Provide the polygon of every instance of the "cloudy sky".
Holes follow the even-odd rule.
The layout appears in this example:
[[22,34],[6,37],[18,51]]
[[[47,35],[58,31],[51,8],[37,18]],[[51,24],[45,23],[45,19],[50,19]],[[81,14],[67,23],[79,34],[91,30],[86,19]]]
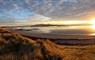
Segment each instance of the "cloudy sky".
[[36,20],[38,21],[40,21],[43,20],[41,21],[50,20],[48,19],[53,20],[62,20],[66,19],[69,20],[67,19],[71,20],[70,19],[85,20],[91,18],[89,17],[94,17],[95,13],[95,0],[0,0],[0,22],[8,22],[6,23],[15,22],[13,23],[18,22],[25,22],[31,20],[31,22]]

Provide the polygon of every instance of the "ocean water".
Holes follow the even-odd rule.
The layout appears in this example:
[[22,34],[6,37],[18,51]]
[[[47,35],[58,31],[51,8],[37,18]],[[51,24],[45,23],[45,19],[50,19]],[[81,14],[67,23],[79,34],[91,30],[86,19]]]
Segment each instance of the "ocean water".
[[18,27],[12,28],[15,30],[21,33],[22,34],[29,36],[43,38],[47,38],[60,39],[67,38],[65,39],[70,38],[76,39],[74,38],[80,38],[78,39],[82,38],[84,39],[84,38],[88,39],[86,38],[93,38],[92,34],[93,35],[95,35],[94,32],[95,34],[95,29],[91,26],[43,26],[45,27],[41,26],[43,27]]
[[90,26],[50,26],[48,27],[19,27],[16,29],[23,29],[23,31],[34,33],[44,33],[53,34],[57,34],[70,35],[87,35],[94,34],[95,33],[95,29]]

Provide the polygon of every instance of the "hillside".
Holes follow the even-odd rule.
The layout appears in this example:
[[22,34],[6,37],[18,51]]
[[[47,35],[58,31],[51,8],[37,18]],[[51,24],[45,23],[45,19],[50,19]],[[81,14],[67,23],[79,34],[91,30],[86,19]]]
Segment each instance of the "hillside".
[[0,60],[95,60],[95,47],[94,43],[93,45],[60,45],[56,44],[53,42],[47,39],[43,40],[45,39],[40,39],[34,40],[31,38],[32,39],[23,36],[18,33],[8,31],[7,29],[0,29]]

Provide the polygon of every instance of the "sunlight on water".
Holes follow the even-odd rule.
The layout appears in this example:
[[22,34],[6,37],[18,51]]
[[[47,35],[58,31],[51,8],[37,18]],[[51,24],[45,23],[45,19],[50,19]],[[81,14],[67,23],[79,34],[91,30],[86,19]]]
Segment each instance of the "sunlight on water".
[[[62,24],[63,26],[42,26],[42,27],[39,26],[39,27],[37,27],[35,26],[35,27],[21,27],[17,29],[24,29],[26,32],[28,32],[32,34],[32,33],[48,33],[48,34],[56,34],[59,35],[62,34],[62,35],[89,35],[92,36],[92,35],[95,35],[95,19],[92,19],[88,21],[83,21],[82,23],[81,21],[74,21],[73,19],[72,21],[65,21],[63,22],[64,21],[56,22],[56,21],[53,21],[53,23],[51,22],[51,24],[57,24],[58,25],[59,23],[61,23],[60,25]],[[65,23],[65,24],[64,23]],[[63,24],[64,24],[64,25]],[[66,26],[65,25],[66,25]]]
[[91,20],[92,26],[91,25],[92,29],[95,29],[95,19],[93,19]]
[[88,35],[95,36],[95,18],[94,18],[90,20],[92,21],[88,22],[91,23],[90,29],[89,30],[93,33],[91,33]]
[[94,36],[95,36],[95,33],[93,33],[89,35]]

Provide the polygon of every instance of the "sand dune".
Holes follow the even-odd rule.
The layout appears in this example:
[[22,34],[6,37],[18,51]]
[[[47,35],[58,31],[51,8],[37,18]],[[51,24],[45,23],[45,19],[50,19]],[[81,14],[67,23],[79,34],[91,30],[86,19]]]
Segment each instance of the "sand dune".
[[4,29],[0,29],[0,60],[95,60],[95,47],[94,43],[93,45],[60,45],[56,44],[53,42],[47,39],[43,40],[45,39],[38,39],[34,40],[31,38],[32,39],[23,36],[18,33],[7,31],[9,30]]

